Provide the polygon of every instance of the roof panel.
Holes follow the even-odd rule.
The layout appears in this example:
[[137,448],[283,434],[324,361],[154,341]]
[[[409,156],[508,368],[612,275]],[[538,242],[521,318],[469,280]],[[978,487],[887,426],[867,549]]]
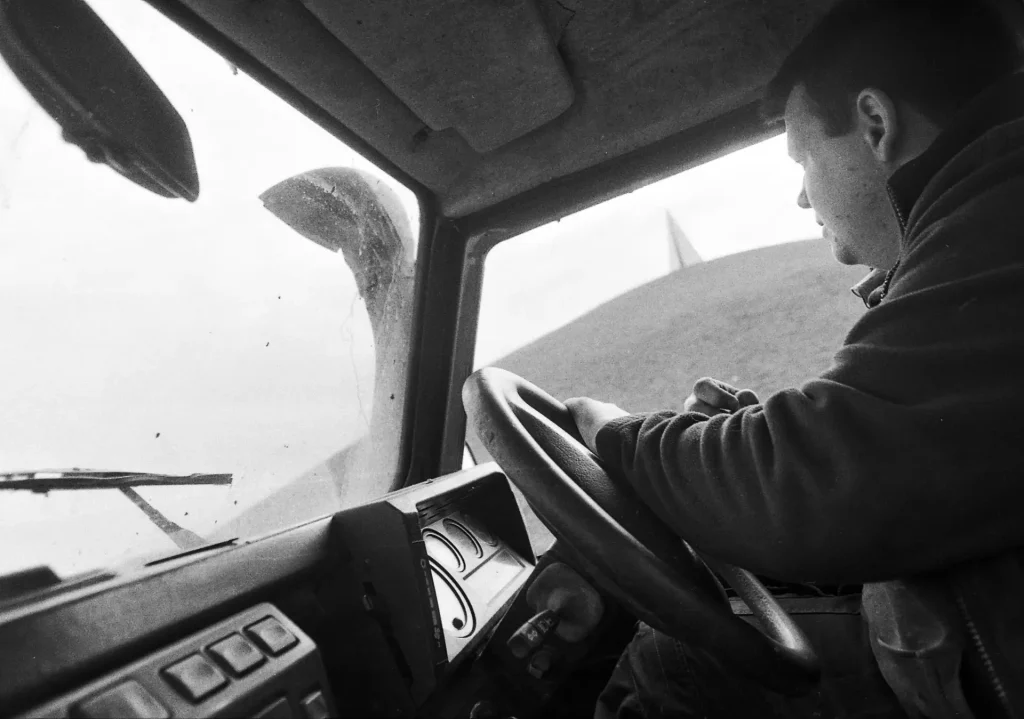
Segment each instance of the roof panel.
[[[709,124],[756,100],[764,84],[787,53],[831,3],[827,0],[540,0],[537,7],[572,81],[576,99],[566,111],[529,133],[490,152],[476,152],[455,129],[433,130],[350,50],[333,34],[298,0],[179,0],[436,195],[442,212],[453,218],[475,213],[544,184],[591,168],[688,130]],[[444,66],[459,48],[443,44],[439,33],[419,62]],[[533,85],[524,80],[518,102],[529,103]],[[380,44],[390,42],[385,24],[380,27]],[[438,2],[436,8],[455,7],[458,3]],[[485,80],[490,66],[477,69]],[[479,3],[483,13],[493,3]],[[705,141],[715,133],[701,132]],[[354,13],[346,21],[359,22]]]

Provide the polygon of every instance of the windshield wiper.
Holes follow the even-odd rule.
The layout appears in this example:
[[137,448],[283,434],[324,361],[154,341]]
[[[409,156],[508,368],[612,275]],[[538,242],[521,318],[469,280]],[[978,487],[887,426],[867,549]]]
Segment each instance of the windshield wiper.
[[117,489],[140,486],[219,485],[231,485],[233,480],[233,474],[210,474],[196,473],[188,475],[172,475],[156,473],[121,471],[99,471],[74,468],[58,470],[40,470],[0,473],[0,490],[25,490],[43,493],[56,490],[107,489]]
[[144,486],[223,485],[232,485],[233,474],[208,474],[172,475],[156,473],[121,471],[102,471],[73,468],[58,470],[40,470],[0,473],[0,490],[23,490],[39,493],[64,490],[115,489],[121,492],[182,550],[191,550],[208,544],[201,536],[177,524],[166,517],[136,492],[134,487]]

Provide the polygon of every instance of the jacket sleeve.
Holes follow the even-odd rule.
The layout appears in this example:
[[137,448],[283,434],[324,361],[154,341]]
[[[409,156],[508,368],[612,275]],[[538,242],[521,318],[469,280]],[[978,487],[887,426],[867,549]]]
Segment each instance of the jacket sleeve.
[[884,580],[1024,544],[1024,264],[1019,240],[1002,226],[991,226],[988,237],[968,245],[958,240],[985,224],[956,213],[926,229],[905,256],[888,298],[857,322],[828,372],[801,387],[772,394],[763,404],[710,418],[700,414],[663,412],[622,417],[603,427],[597,437],[598,453],[611,470],[625,474],[644,501],[696,549],[753,571],[786,580],[851,582]]

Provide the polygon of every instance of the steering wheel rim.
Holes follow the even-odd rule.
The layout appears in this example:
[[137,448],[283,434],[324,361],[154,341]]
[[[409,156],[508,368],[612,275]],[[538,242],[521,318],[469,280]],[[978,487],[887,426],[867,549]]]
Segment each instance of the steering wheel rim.
[[761,631],[732,614],[720,586],[700,556],[651,511],[624,481],[616,481],[583,444],[569,412],[562,403],[517,375],[497,368],[484,368],[471,375],[463,386],[463,400],[469,422],[488,451],[556,538],[571,551],[573,561],[639,618],[657,629],[702,647],[734,669],[765,686],[787,694],[803,692],[816,685],[821,673],[818,660],[805,635],[754,575],[740,569],[709,560],[743,598],[759,621]]

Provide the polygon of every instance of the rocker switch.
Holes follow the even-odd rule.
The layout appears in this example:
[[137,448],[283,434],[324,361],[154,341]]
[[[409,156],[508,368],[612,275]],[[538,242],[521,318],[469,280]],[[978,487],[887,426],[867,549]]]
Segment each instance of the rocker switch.
[[199,702],[229,684],[228,678],[208,660],[199,654],[194,654],[162,670],[165,678],[180,694],[194,702]]
[[298,639],[274,617],[268,617],[247,627],[245,631],[252,637],[261,648],[273,656],[277,656],[283,653],[298,643]]
[[241,676],[261,665],[266,661],[266,657],[251,643],[238,634],[232,634],[209,647],[208,651],[221,665],[226,667],[236,675]]

